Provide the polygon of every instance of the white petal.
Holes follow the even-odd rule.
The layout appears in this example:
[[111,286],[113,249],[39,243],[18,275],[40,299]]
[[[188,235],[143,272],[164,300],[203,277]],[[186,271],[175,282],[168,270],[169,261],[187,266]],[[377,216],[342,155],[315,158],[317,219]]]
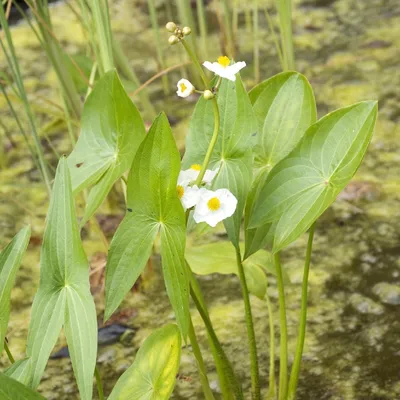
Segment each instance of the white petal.
[[236,74],[247,65],[246,64],[244,61],[241,61],[227,67],[228,70],[229,68],[229,72],[234,75]]
[[192,169],[188,169],[186,170],[180,171],[178,178],[178,185],[185,186],[186,186],[191,182],[192,182],[196,180],[199,174],[199,171]]
[[205,184],[210,184],[217,174],[219,170],[219,168],[215,170],[209,170],[207,169],[203,178],[203,182],[207,183]]
[[184,194],[182,198],[181,197],[181,202],[183,206],[184,209],[186,210],[195,206],[197,203],[201,194],[201,190],[196,186],[192,187],[188,186],[184,188]]

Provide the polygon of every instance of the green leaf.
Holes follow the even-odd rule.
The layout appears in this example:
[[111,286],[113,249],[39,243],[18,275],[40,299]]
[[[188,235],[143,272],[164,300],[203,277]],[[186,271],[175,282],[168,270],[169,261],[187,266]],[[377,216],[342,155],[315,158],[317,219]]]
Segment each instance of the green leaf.
[[21,383],[9,377],[4,374],[0,373],[0,399],[3,400],[45,400],[45,398],[38,393],[25,386]]
[[17,233],[9,244],[4,248],[0,254],[0,355],[2,352],[10,314],[10,303],[11,291],[15,281],[16,274],[21,263],[22,258],[30,239],[30,227],[26,226]]
[[[213,189],[227,188],[238,198],[238,204],[234,215],[224,221],[225,227],[232,243],[237,247],[239,246],[239,234],[241,221],[247,195],[250,188],[252,177],[252,166],[253,158],[251,153],[252,139],[257,130],[256,122],[249,98],[239,76],[234,83],[224,78],[218,91],[217,99],[220,113],[220,127],[218,139],[211,158],[209,169],[220,168],[219,172],[212,185]],[[193,164],[202,164],[204,159],[213,133],[214,123],[213,101],[208,101],[201,97],[197,104],[192,117],[186,142],[186,151],[182,162],[185,170]]]
[[83,112],[80,137],[74,150],[68,158],[68,163],[71,173],[72,185],[74,194],[89,186],[93,186],[88,198],[85,213],[82,224],[90,218],[101,204],[114,184],[131,165],[136,152],[145,135],[145,129],[143,121],[137,109],[126,93],[115,71],[109,71],[99,81],[86,101]]
[[[233,274],[238,275],[236,255],[234,250],[229,242],[214,242],[208,244],[186,248],[186,258],[193,272],[199,275],[209,275],[215,273],[224,274],[222,275]],[[250,257],[244,261],[243,265],[249,290],[253,294],[263,300],[265,296],[267,285],[267,281],[265,276],[264,269],[276,276],[275,268],[270,255],[267,251],[261,249],[257,254]]]
[[377,102],[367,101],[334,111],[323,118],[309,128],[301,141],[293,152],[272,170],[262,188],[251,217],[249,227],[253,228],[270,222],[277,221],[273,247],[274,252],[278,251],[292,242],[308,229],[311,225],[330,205],[355,174],[364,156],[371,139],[377,115]]
[[39,384],[51,352],[57,341],[61,328],[65,324],[65,332],[73,367],[82,400],[88,400],[92,398],[93,375],[96,361],[97,345],[97,318],[93,299],[90,293],[88,264],[81,242],[76,217],[68,166],[65,158],[61,158],[57,170],[47,220],[41,253],[40,268],[40,285],[33,304],[27,343],[27,355],[29,359],[30,377],[29,381],[32,388],[36,388]]
[[[296,72],[283,72],[261,83],[251,90],[249,94],[257,120],[258,128],[257,144],[254,150],[255,156],[256,177],[253,183],[251,191],[247,199],[245,214],[245,227],[247,228],[255,200],[259,195],[259,190],[264,185],[269,173],[273,167],[294,149],[310,125],[316,121],[316,107],[315,100],[311,86],[304,76]],[[268,223],[255,229],[246,229],[246,240],[245,259],[267,244],[271,244],[275,227]]]
[[118,380],[108,400],[169,400],[176,382],[176,377],[179,367],[181,352],[181,338],[179,330],[176,325],[168,325],[154,331],[145,341],[140,348],[132,365]]
[[31,365],[30,360],[29,358],[25,358],[21,360],[18,360],[5,370],[4,373],[7,376],[16,380],[25,385],[29,386],[31,381]]
[[162,113],[154,122],[148,134],[137,152],[128,180],[127,197],[128,212],[118,229],[111,243],[106,270],[106,296],[105,319],[108,319],[118,306],[143,270],[150,256],[155,237],[160,231],[161,237],[161,254],[164,277],[167,291],[183,336],[187,335],[189,311],[189,282],[185,272],[184,255],[185,242],[186,238],[185,215],[176,191],[177,180],[180,169],[180,157],[166,116]]

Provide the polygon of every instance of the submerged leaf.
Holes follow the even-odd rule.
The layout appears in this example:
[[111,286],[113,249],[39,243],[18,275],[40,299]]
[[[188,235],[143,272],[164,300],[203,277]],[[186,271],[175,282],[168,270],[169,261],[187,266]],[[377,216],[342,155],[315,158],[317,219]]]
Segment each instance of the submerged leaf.
[[[207,275],[215,273],[224,274],[234,274],[238,276],[236,254],[230,243],[226,242],[216,242],[193,247],[186,248],[186,258],[193,272],[199,275]],[[265,297],[267,282],[263,269],[275,275],[276,271],[271,258],[271,254],[264,250],[260,250],[257,254],[250,257],[243,262],[244,269],[248,286],[250,292],[261,299]]]
[[304,76],[296,72],[283,72],[261,83],[251,90],[249,94],[257,120],[258,128],[257,144],[254,150],[255,156],[255,167],[257,171],[251,190],[247,199],[245,214],[246,240],[245,259],[267,244],[272,242],[275,226],[270,223],[265,224],[254,229],[247,229],[249,220],[253,210],[254,203],[259,195],[259,190],[263,187],[271,169],[294,149],[310,125],[316,121],[316,106],[312,88]]
[[30,227],[26,226],[17,233],[12,240],[0,253],[0,354],[2,353],[4,345],[4,341],[7,329],[10,313],[10,301],[11,291],[14,284],[16,274],[19,268],[23,256],[29,242],[30,234]]
[[[239,75],[235,82],[223,79],[217,95],[220,118],[220,128],[217,142],[212,155],[209,168],[219,168],[219,172],[212,185],[213,189],[226,188],[230,190],[239,201],[234,215],[224,221],[227,232],[232,243],[237,247],[239,246],[239,234],[241,221],[247,195],[250,188],[252,176],[252,156],[251,151],[252,139],[257,130],[256,122],[250,101]],[[213,101],[209,101],[201,97],[197,104],[192,117],[186,143],[186,152],[182,162],[184,170],[194,164],[202,164],[206,154],[214,129],[214,120]]]
[[71,173],[73,192],[77,193],[88,186],[93,186],[89,194],[82,224],[90,218],[101,204],[117,179],[130,167],[135,154],[145,135],[145,129],[143,121],[137,109],[126,93],[115,71],[109,71],[98,82],[89,96],[85,104],[82,117],[81,132],[78,142],[68,159],[68,163]]
[[169,400],[176,382],[176,377],[179,367],[181,351],[181,339],[180,332],[176,325],[169,325],[156,330],[148,337],[140,348],[131,367],[119,378],[108,400]]
[[161,256],[165,282],[168,294],[183,335],[186,336],[188,327],[189,305],[189,282],[185,272],[184,253],[186,235],[184,211],[178,198],[176,190],[177,180],[180,169],[180,157],[166,116],[162,113],[154,122],[148,134],[136,154],[128,180],[127,197],[128,211],[112,240],[106,267],[106,296],[105,319],[108,319],[120,304],[124,297],[142,272],[150,256],[155,237],[160,231],[161,237]]
[[326,116],[310,127],[295,150],[272,170],[260,191],[260,195],[256,201],[249,225],[250,229],[268,223],[277,221],[273,247],[274,252],[279,251],[293,241],[308,229],[311,225],[330,205],[356,172],[364,156],[372,136],[377,114],[377,103],[372,101],[367,101],[334,111]]
[[[61,158],[57,170],[46,225],[41,253],[40,268],[40,283],[38,292],[34,299],[27,343],[27,352],[28,360],[20,365],[20,369],[28,369],[30,376],[28,380],[31,387],[36,388],[39,384],[51,352],[58,338],[61,328],[65,323],[65,331],[73,367],[81,397],[85,400],[91,399],[93,376],[95,366],[97,349],[97,318],[93,299],[90,293],[88,264],[81,242],[77,223],[68,166],[65,158]],[[11,374],[15,376],[22,371],[18,369]]]

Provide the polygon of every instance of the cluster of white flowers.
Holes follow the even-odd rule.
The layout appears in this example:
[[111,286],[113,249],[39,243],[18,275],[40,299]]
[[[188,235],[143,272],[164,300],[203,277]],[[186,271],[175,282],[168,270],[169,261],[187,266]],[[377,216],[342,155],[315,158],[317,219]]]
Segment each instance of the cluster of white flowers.
[[[177,192],[183,207],[186,210],[194,207],[194,212],[193,217],[196,223],[204,222],[213,227],[223,220],[233,215],[236,209],[237,203],[236,197],[227,189],[219,189],[215,191],[209,190],[204,187],[199,187],[196,185],[191,185],[197,178],[200,172],[201,166],[197,164],[193,164],[188,170],[181,171],[178,178]],[[206,170],[202,183],[206,185],[211,183],[219,170]]]
[[[220,56],[217,61],[212,63],[208,61],[203,62],[203,66],[220,77],[232,81],[236,81],[236,74],[247,65],[244,61],[231,64],[231,60],[226,56]],[[189,96],[195,91],[195,87],[193,86],[191,82],[186,79],[180,79],[177,84],[177,96],[185,98]]]

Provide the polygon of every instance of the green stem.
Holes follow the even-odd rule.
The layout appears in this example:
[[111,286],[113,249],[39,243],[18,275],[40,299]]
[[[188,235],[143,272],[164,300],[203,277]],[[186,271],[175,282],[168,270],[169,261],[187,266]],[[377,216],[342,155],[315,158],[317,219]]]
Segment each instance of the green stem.
[[96,34],[98,38],[98,44],[100,52],[102,71],[105,73],[114,68],[114,64],[112,46],[112,40],[111,29],[109,25],[107,17],[108,13],[108,5],[107,0],[103,1],[95,0],[91,0],[90,4],[94,22]]
[[209,339],[211,344],[211,348],[216,365],[219,377],[221,389],[224,399],[231,399],[231,390],[233,391],[235,400],[243,400],[243,395],[239,380],[235,376],[233,369],[223,349],[215,332],[202,295],[197,281],[192,272],[189,265],[187,264],[191,284],[190,293],[198,311],[205,325]]
[[277,0],[277,7],[279,15],[282,46],[283,51],[284,63],[284,70],[295,70],[294,53],[293,46],[292,23],[292,4],[291,0]]
[[292,367],[289,384],[288,397],[291,400],[295,400],[300,369],[304,346],[306,330],[307,311],[308,289],[308,281],[312,250],[313,240],[315,228],[315,222],[310,228],[308,241],[305,262],[303,276],[302,289],[301,312],[299,330],[295,356]]
[[[160,36],[157,13],[155,2],[155,0],[148,0],[148,5],[151,23],[154,36],[155,44],[156,51],[158,64],[161,71],[165,69],[164,57],[163,52],[163,48]],[[168,79],[168,75],[163,75],[162,79],[164,94],[167,95],[169,91]]]
[[181,42],[185,49],[189,57],[198,71],[206,89],[211,89],[210,84],[199,62],[197,57],[193,51],[190,46],[186,41],[184,38]]
[[99,370],[97,366],[95,368],[94,376],[95,375],[97,390],[98,390],[98,394],[99,400],[104,400],[104,395],[103,386]]
[[285,295],[282,271],[279,252],[274,254],[274,260],[275,266],[277,273],[277,280],[279,296],[280,325],[280,360],[279,383],[279,393],[278,400],[287,400],[287,370],[288,362],[287,339],[287,325],[286,314]]
[[267,398],[270,400],[275,399],[276,392],[275,375],[275,338],[274,319],[272,307],[268,294],[266,293],[265,299],[266,299],[268,313],[269,319],[270,343],[270,357],[269,380],[269,388]]
[[237,264],[245,308],[245,315],[247,330],[248,340],[250,355],[251,372],[252,392],[252,400],[261,400],[260,386],[259,371],[257,351],[256,341],[251,307],[250,298],[245,275],[241,256],[240,249],[236,247],[236,256]]
[[12,364],[16,363],[15,362],[15,360],[8,346],[7,340],[5,338],[4,343],[4,348],[9,360],[11,363]]
[[200,380],[205,397],[206,400],[215,400],[213,394],[209,385],[206,369],[204,362],[194,329],[193,324],[191,317],[190,316],[189,323],[189,337],[192,347],[194,355],[196,359],[200,377]]
[[255,82],[258,83],[260,79],[260,73],[259,50],[259,32],[258,9],[258,0],[253,0],[253,54],[254,64]]
[[208,55],[207,46],[207,25],[204,6],[204,0],[196,0],[197,14],[199,26],[201,42],[202,54],[203,60],[207,59],[208,58],[207,53]]
[[285,66],[281,46],[279,42],[278,38],[275,32],[275,29],[274,24],[270,15],[268,11],[267,7],[265,7],[264,10],[268,26],[276,49],[281,66],[282,70],[284,70]]
[[228,56],[233,59],[235,56],[235,47],[233,41],[232,25],[231,24],[232,19],[230,9],[229,1],[227,0],[223,0],[224,10],[224,21],[225,29],[226,45],[226,49],[228,53]]
[[214,113],[214,129],[212,137],[205,157],[199,174],[196,180],[195,184],[199,186],[202,181],[210,161],[215,146],[217,142],[220,126],[220,119],[218,103],[216,98],[212,98]]

